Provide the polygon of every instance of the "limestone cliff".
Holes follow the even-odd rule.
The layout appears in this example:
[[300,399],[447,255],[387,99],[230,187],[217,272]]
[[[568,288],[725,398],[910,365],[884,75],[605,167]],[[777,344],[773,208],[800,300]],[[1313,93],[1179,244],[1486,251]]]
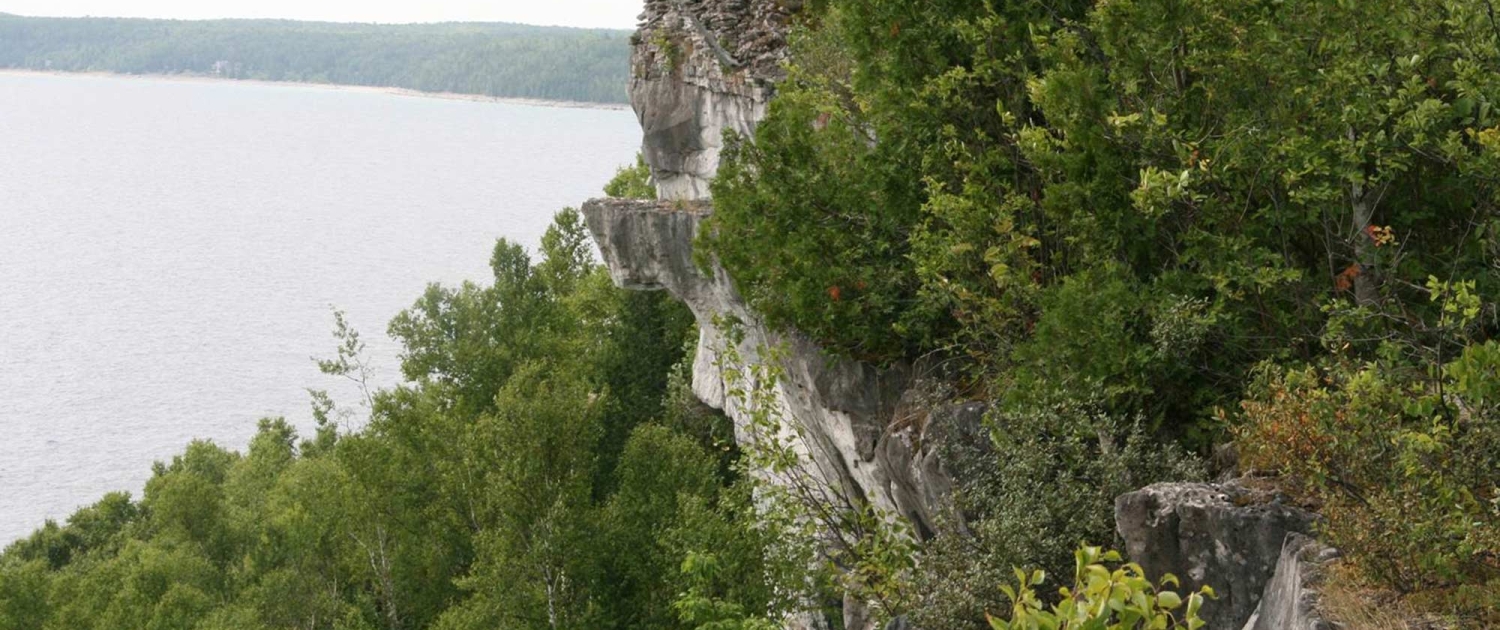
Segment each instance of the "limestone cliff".
[[[693,368],[693,390],[705,403],[725,411],[744,440],[750,416],[729,392],[726,369],[745,374],[745,367],[771,360],[764,350],[775,347],[781,376],[772,389],[779,418],[801,429],[798,446],[825,485],[908,519],[919,538],[931,535],[949,504],[954,481],[938,454],[941,443],[984,441],[981,420],[987,408],[983,403],[952,405],[925,398],[919,370],[905,364],[883,369],[827,354],[800,333],[770,328],[751,310],[721,266],[694,258],[694,243],[712,212],[708,185],[717,170],[725,131],[748,135],[762,118],[783,74],[788,24],[801,2],[790,0],[648,0],[634,44],[631,98],[645,135],[642,148],[663,201],[603,199],[586,202],[582,211],[615,283],[628,289],[668,291],[692,310],[701,330]],[[1303,598],[1296,566],[1284,566],[1283,547],[1289,532],[1307,532],[1309,515],[1276,507],[1249,508],[1234,504],[1235,491],[1213,486],[1153,487],[1121,498],[1118,508],[1120,530],[1131,555],[1154,572],[1175,571],[1195,583],[1216,585],[1225,597],[1208,628],[1238,628],[1259,607],[1261,620],[1292,619],[1295,611],[1267,608]],[[847,602],[845,628],[869,629],[859,602]],[[731,320],[742,335],[731,338],[719,324]],[[724,350],[732,344],[739,365],[727,365]],[[1273,577],[1277,595],[1263,597],[1263,588]],[[817,621],[805,619],[792,625],[819,628]]]
[[648,0],[634,41],[630,96],[644,132],[643,151],[663,199],[699,199],[708,197],[708,184],[717,170],[724,131],[748,134],[764,116],[787,53],[786,39],[788,22],[798,3],[769,0]]
[[909,519],[919,533],[931,532],[951,485],[923,433],[946,422],[978,424],[979,411],[945,410],[935,414],[910,403],[911,369],[901,366],[884,371],[858,362],[830,357],[799,334],[768,329],[750,309],[722,268],[712,264],[701,270],[693,260],[693,242],[710,212],[708,184],[717,170],[724,131],[749,135],[763,115],[783,73],[789,22],[801,3],[784,0],[648,0],[634,42],[631,100],[643,128],[643,151],[663,202],[596,200],[584,205],[585,217],[617,284],[632,289],[667,290],[691,308],[702,331],[692,378],[695,393],[707,404],[725,410],[743,432],[748,417],[727,394],[719,353],[728,341],[716,322],[728,317],[740,323],[744,336],[735,353],[747,363],[761,362],[763,349],[775,347],[786,351],[780,366],[784,374],[775,391],[782,417],[804,429],[802,445],[825,484]]
[[743,335],[735,351],[747,365],[762,361],[765,348],[784,349],[779,366],[784,373],[774,389],[781,417],[801,427],[806,441],[800,445],[825,483],[907,518],[921,535],[932,530],[953,485],[935,453],[938,435],[977,439],[974,433],[985,408],[981,404],[926,409],[911,400],[911,370],[903,366],[883,371],[859,362],[829,356],[800,334],[769,329],[749,308],[721,267],[698,268],[693,257],[693,242],[711,208],[707,202],[680,203],[621,200],[593,200],[582,209],[615,282],[625,288],[668,291],[692,309],[701,329],[693,373],[693,392],[706,403],[727,412],[743,435],[748,417],[735,398],[728,396],[720,352],[730,342],[716,323],[728,317],[738,321]]

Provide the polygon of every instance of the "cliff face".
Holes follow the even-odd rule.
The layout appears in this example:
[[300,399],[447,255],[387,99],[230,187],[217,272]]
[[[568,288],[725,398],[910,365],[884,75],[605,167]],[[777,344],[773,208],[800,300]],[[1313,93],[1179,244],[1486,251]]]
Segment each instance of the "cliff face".
[[714,264],[701,270],[693,260],[693,242],[711,208],[708,184],[717,170],[724,131],[750,135],[784,74],[789,20],[801,5],[795,0],[648,0],[635,41],[631,98],[644,132],[642,151],[652,170],[662,202],[595,200],[584,205],[584,214],[616,283],[625,288],[668,291],[690,307],[702,331],[694,363],[693,391],[706,403],[727,412],[743,436],[749,416],[727,392],[724,367],[721,352],[729,341],[717,322],[735,320],[744,334],[734,353],[747,364],[761,363],[766,348],[783,349],[782,376],[774,391],[781,418],[803,429],[798,445],[824,484],[910,520],[919,534],[932,531],[952,484],[935,455],[935,435],[973,435],[983,408],[930,410],[913,403],[911,369],[901,367],[883,371],[858,362],[833,358],[797,333],[768,329],[746,304],[723,269]]
[[702,330],[693,369],[693,391],[704,402],[729,414],[744,440],[750,414],[729,394],[724,369],[745,366],[724,365],[723,349],[731,342],[717,324],[728,319],[738,321],[743,337],[734,349],[746,366],[766,361],[766,348],[782,349],[778,365],[784,374],[773,389],[781,418],[802,428],[799,448],[809,456],[814,472],[825,484],[908,519],[920,535],[933,530],[953,485],[935,451],[944,440],[981,439],[976,431],[985,406],[976,404],[928,409],[913,398],[911,370],[901,367],[882,371],[858,362],[830,357],[798,333],[770,330],[749,308],[721,267],[699,268],[693,260],[693,242],[712,206],[703,201],[691,203],[593,199],[582,209],[615,282],[622,287],[643,290],[666,290],[690,307]]
[[630,95],[644,133],[643,151],[663,199],[700,199],[708,197],[708,183],[717,171],[724,130],[747,135],[764,116],[787,53],[786,39],[788,20],[800,3],[772,0],[648,0],[634,41]]
[[[950,505],[954,482],[939,453],[944,444],[987,442],[981,422],[987,408],[983,403],[948,405],[927,398],[918,370],[906,365],[883,369],[828,355],[804,336],[767,327],[741,297],[725,270],[712,261],[698,265],[693,244],[713,210],[708,185],[717,170],[724,131],[749,134],[763,117],[783,71],[788,21],[801,3],[795,0],[648,0],[635,41],[631,98],[644,132],[643,150],[663,201],[603,199],[586,202],[582,211],[616,285],[630,289],[667,291],[690,307],[701,329],[691,383],[696,396],[733,418],[741,441],[747,439],[750,414],[731,394],[730,372],[749,374],[748,366],[775,360],[782,376],[773,386],[776,414],[822,484],[906,519],[920,538],[931,534]],[[1307,531],[1309,516],[1294,511],[1237,506],[1222,487],[1153,487],[1121,498],[1117,506],[1118,527],[1130,553],[1153,573],[1175,572],[1194,584],[1213,584],[1225,597],[1208,627],[1239,628],[1259,606],[1260,620],[1287,619],[1302,613],[1284,608],[1289,600],[1305,601],[1297,565],[1287,565],[1282,542],[1292,532]],[[872,627],[859,602],[846,602],[844,628],[866,630]],[[811,617],[790,622],[794,628],[822,627]],[[741,335],[729,336],[719,324],[732,320]],[[1262,600],[1263,587],[1274,575],[1276,592]]]
[[[749,375],[748,367],[770,361],[766,349],[778,349],[775,360],[782,373],[771,389],[785,438],[802,454],[813,481],[855,501],[866,501],[890,514],[904,516],[918,536],[930,535],[951,500],[953,481],[938,453],[943,444],[987,440],[980,426],[987,407],[981,403],[932,407],[921,400],[908,368],[880,370],[858,362],[831,357],[798,333],[770,329],[751,311],[724,270],[715,264],[703,269],[695,264],[692,245],[712,207],[708,202],[658,202],[609,199],[586,202],[582,211],[616,284],[631,290],[667,290],[692,310],[701,329],[692,378],[693,392],[704,402],[723,411],[734,421],[738,438],[746,443],[751,415],[740,399],[727,393],[738,384],[725,377],[728,370]],[[853,630],[874,628],[862,602],[846,601],[843,627]],[[827,627],[817,615],[787,621],[789,630],[809,630]],[[730,356],[723,351],[735,343],[719,323],[737,321],[738,342]]]

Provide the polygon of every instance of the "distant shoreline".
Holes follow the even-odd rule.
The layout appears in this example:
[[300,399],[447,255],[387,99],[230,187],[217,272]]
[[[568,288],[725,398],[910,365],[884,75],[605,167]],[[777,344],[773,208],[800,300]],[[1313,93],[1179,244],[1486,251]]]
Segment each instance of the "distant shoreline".
[[227,78],[201,74],[133,74],[102,71],[73,71],[0,68],[0,75],[27,76],[81,76],[128,79],[147,79],[191,83],[234,83],[269,86],[287,86],[393,95],[398,96],[491,103],[498,103],[561,108],[611,110],[629,110],[630,106],[626,104],[491,96],[486,95],[442,92],[429,92],[405,88],[326,83]]

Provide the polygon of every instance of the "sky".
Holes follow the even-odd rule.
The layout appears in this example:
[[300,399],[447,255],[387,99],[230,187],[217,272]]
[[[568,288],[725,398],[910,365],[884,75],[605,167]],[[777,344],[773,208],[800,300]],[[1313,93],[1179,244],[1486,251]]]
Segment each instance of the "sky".
[[31,16],[62,16],[137,17],[187,19],[237,18],[275,18],[324,21],[397,23],[455,21],[499,21],[531,24],[634,29],[642,0],[70,0],[0,0],[0,12]]

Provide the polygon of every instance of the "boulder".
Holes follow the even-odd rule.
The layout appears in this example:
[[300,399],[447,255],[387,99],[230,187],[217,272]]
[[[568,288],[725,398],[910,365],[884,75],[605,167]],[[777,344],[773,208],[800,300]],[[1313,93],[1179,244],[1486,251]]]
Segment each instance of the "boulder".
[[1115,506],[1116,527],[1130,559],[1140,564],[1154,580],[1169,572],[1181,579],[1184,593],[1205,585],[1213,587],[1218,598],[1205,605],[1203,616],[1209,629],[1242,628],[1260,604],[1267,585],[1277,571],[1288,534],[1311,532],[1315,515],[1284,503],[1278,496],[1254,492],[1238,481],[1221,484],[1187,483],[1160,483],[1119,497]]

